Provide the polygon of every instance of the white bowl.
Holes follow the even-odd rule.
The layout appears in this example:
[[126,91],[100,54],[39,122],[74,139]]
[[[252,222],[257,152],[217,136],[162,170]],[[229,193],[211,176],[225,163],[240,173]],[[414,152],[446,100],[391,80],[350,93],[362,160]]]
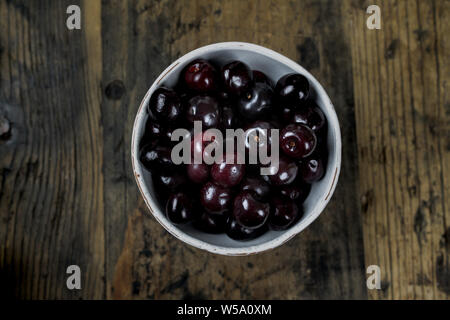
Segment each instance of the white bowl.
[[[278,247],[302,231],[318,217],[329,201],[336,187],[341,165],[341,139],[339,123],[333,106],[327,94],[321,85],[311,74],[298,64],[286,57],[269,49],[254,44],[239,42],[225,42],[205,46],[192,51],[178,59],[162,72],[147,92],[140,105],[133,128],[131,152],[133,169],[137,184],[149,210],[159,223],[170,233],[182,241],[195,247],[214,253],[233,256],[254,254]],[[329,154],[325,177],[312,185],[311,191],[303,206],[304,212],[302,219],[286,231],[270,231],[258,238],[250,241],[244,242],[232,240],[224,234],[217,235],[209,234],[199,231],[190,226],[176,226],[167,219],[162,208],[155,197],[151,174],[143,168],[139,160],[139,142],[144,132],[147,117],[146,108],[151,95],[155,89],[163,84],[169,87],[175,86],[182,69],[195,58],[201,58],[214,61],[222,65],[232,60],[240,60],[249,65],[252,69],[262,71],[271,78],[274,83],[283,75],[294,72],[302,74],[307,77],[312,88],[312,94],[317,103],[326,116],[328,124],[328,134],[327,143]]]

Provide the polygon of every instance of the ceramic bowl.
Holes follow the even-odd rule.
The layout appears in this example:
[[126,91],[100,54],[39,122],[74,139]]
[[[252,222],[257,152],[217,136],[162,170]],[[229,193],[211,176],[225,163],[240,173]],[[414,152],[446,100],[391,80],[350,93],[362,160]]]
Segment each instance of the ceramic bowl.
[[[306,70],[300,65],[286,57],[272,50],[254,44],[239,42],[226,42],[205,46],[191,51],[175,61],[161,73],[148,90],[139,107],[133,129],[131,151],[133,169],[137,184],[149,210],[154,217],[167,231],[180,240],[194,247],[218,254],[234,256],[255,254],[280,246],[309,226],[323,211],[333,194],[337,183],[341,164],[341,137],[338,119],[331,101],[321,84]],[[295,225],[284,231],[270,231],[256,239],[244,242],[232,240],[225,234],[215,235],[202,232],[195,229],[191,225],[177,226],[173,224],[166,218],[163,206],[156,200],[151,174],[143,168],[139,160],[139,142],[144,133],[147,116],[146,108],[153,91],[161,85],[172,87],[176,84],[180,73],[187,64],[198,58],[208,59],[221,65],[233,60],[241,60],[251,67],[251,69],[263,71],[275,83],[283,75],[294,72],[302,74],[307,77],[312,88],[312,96],[326,116],[328,124],[328,131],[327,146],[329,153],[325,176],[319,181],[313,184],[310,194],[303,204],[304,215]]]

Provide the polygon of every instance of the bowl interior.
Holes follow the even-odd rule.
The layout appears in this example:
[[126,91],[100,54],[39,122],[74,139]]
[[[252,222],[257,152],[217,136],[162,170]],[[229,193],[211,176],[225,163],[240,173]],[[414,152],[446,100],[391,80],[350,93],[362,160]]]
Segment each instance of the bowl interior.
[[[179,59],[163,72],[150,89],[143,101],[137,117],[133,134],[133,161],[139,186],[143,195],[153,214],[162,225],[171,233],[182,240],[200,248],[219,253],[228,254],[247,254],[265,250],[276,246],[284,242],[302,230],[318,216],[328,201],[334,189],[339,171],[340,161],[340,134],[339,127],[334,109],[324,90],[314,77],[301,67],[289,59],[270,50],[258,46],[235,43],[226,44],[222,44],[205,47],[193,51]],[[282,76],[288,73],[295,72],[305,75],[310,81],[312,88],[312,95],[327,118],[328,126],[328,137],[327,141],[329,154],[325,177],[318,182],[313,184],[311,192],[303,205],[304,216],[296,225],[285,231],[270,231],[258,238],[250,241],[244,242],[232,240],[224,234],[213,235],[198,231],[189,225],[181,226],[175,226],[164,216],[164,208],[154,196],[154,187],[150,173],[143,169],[137,158],[139,142],[144,132],[145,121],[147,117],[145,109],[151,94],[156,88],[162,85],[173,87],[176,83],[183,68],[195,58],[203,58],[214,62],[221,66],[232,60],[240,60],[249,65],[252,69],[262,71],[275,83]]]

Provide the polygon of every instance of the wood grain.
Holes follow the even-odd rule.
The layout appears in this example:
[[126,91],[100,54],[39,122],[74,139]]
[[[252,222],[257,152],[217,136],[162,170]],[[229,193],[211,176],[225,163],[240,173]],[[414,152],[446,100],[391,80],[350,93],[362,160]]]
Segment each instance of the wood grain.
[[[49,1],[0,0],[0,224],[0,297],[34,299],[251,299],[367,299],[448,299],[450,294],[449,161],[450,144],[449,55],[450,2],[445,0],[381,0],[377,2],[382,11],[382,30],[366,29],[366,8],[372,2],[363,0],[292,0],[218,1],[196,0],[123,1],[117,0]],[[343,166],[337,189],[327,209],[307,230],[278,249],[251,257],[221,257],[189,247],[168,234],[149,214],[135,184],[130,161],[130,145],[133,122],[140,101],[156,77],[176,58],[199,46],[221,41],[248,41],[271,48],[302,64],[322,83],[334,103],[341,125],[343,144]],[[82,290],[72,292],[66,288],[66,267],[75,263],[82,268]],[[68,4],[78,4],[82,11],[82,29],[70,31],[65,27]],[[381,266],[382,290],[367,290],[365,269],[372,264]]]
[[356,119],[360,173],[360,181],[366,265],[375,264],[381,266],[384,291],[370,291],[370,298],[409,299],[449,299],[449,265],[448,234],[449,208],[448,185],[450,156],[448,147],[450,134],[447,87],[449,78],[448,65],[448,36],[449,29],[448,16],[450,7],[448,1],[378,1],[382,12],[382,29],[372,31],[363,27],[366,18],[362,10],[369,5],[367,0],[363,6],[355,0],[348,8],[351,18],[347,29],[352,35],[353,74],[355,87]]
[[[10,136],[0,141],[0,156],[1,179],[0,206],[1,221],[0,236],[1,241],[0,262],[2,295],[32,298],[102,298],[105,292],[104,263],[105,253],[102,163],[103,142],[99,103],[100,93],[98,85],[100,78],[99,43],[95,41],[99,27],[99,3],[94,1],[83,3],[92,15],[85,20],[83,27],[89,32],[68,32],[65,26],[66,12],[69,1],[48,2],[0,1],[1,86],[0,91],[0,111],[2,116],[10,125]],[[83,291],[66,290],[66,267],[72,264],[78,264],[83,270]]]

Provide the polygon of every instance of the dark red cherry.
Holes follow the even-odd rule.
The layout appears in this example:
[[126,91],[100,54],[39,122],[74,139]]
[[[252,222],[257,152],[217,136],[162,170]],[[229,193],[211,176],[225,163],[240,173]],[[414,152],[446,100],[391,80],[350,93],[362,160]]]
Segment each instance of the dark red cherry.
[[144,136],[143,138],[147,140],[159,139],[163,137],[164,136],[164,132],[163,128],[160,124],[155,122],[150,119],[148,119],[146,123]]
[[255,199],[251,192],[243,191],[236,196],[234,200],[233,209],[233,216],[240,225],[246,228],[255,229],[263,226],[267,219],[270,213],[270,205],[267,203],[261,202]]
[[212,92],[216,90],[218,85],[218,74],[215,68],[208,62],[204,60],[196,60],[187,66],[184,71],[184,79],[186,86],[190,89],[200,93],[205,93]]
[[303,202],[307,197],[308,196],[311,189],[311,185],[303,182],[298,178],[294,181],[294,182],[288,185],[284,185],[279,187],[279,192],[282,196],[298,202],[299,203]]
[[181,192],[177,192],[179,193],[172,194],[169,198],[166,205],[166,214],[169,220],[176,224],[181,224],[186,223],[193,220],[194,214],[193,205],[189,196]]
[[151,97],[149,102],[148,109],[152,116],[158,121],[162,123],[172,123],[178,120],[182,112],[182,108],[180,99],[175,91],[171,89],[164,87],[160,87],[154,91]]
[[218,214],[223,214],[225,211],[229,210],[232,202],[231,194],[229,189],[217,185],[211,182],[207,182],[200,190],[200,200],[202,204],[207,211],[211,213]]
[[249,67],[245,63],[238,61],[234,61],[227,64],[222,68],[222,81],[227,91],[232,94],[239,96],[249,90],[253,82],[253,78],[252,73]]
[[214,139],[215,140],[213,136],[209,137],[204,133],[206,132],[202,132],[193,137],[191,141],[191,155],[192,159],[196,159],[196,157],[203,162],[206,157],[211,157],[215,155],[211,154],[210,155],[209,148],[205,150],[207,146],[208,146],[212,143],[214,143]]
[[280,138],[280,146],[283,152],[290,157],[297,159],[300,159],[308,156],[312,154],[315,149],[317,143],[317,139],[313,131],[308,127],[304,125],[294,124],[290,124],[281,131]]
[[248,153],[253,152],[257,155],[258,149],[252,149],[257,147],[260,149],[266,146],[269,153],[270,152],[272,139],[271,134],[271,130],[276,128],[269,122],[263,121],[256,121],[246,128],[244,140],[245,142],[245,148]]
[[186,186],[188,181],[185,175],[179,172],[175,171],[174,171],[170,173],[163,173],[155,175],[156,183],[170,191],[178,190]]
[[229,217],[227,222],[226,231],[227,235],[232,239],[240,241],[246,241],[251,240],[257,238],[266,232],[268,229],[266,224],[259,228],[253,229],[246,228],[239,224],[233,217]]
[[299,209],[294,201],[279,197],[273,197],[271,200],[271,212],[269,220],[269,225],[271,229],[276,230],[285,230],[291,226],[297,219],[300,213]]
[[240,125],[239,117],[238,116],[232,107],[228,106],[224,106],[222,109],[221,116],[221,127],[223,130],[230,129],[234,129],[239,127]]
[[262,201],[267,200],[267,199],[270,194],[270,185],[259,176],[251,177],[252,176],[248,176],[246,177],[245,177],[241,184],[241,190],[251,192],[252,194],[257,200]]
[[302,160],[300,164],[300,173],[301,177],[304,181],[308,183],[312,183],[319,180],[323,178],[325,171],[324,164],[322,159],[318,153],[316,153],[311,156],[307,158]]
[[140,150],[140,160],[144,167],[148,170],[153,172],[153,171],[157,172],[161,171],[165,172],[170,171],[175,169],[175,166],[172,161],[171,156],[171,152],[170,148],[160,146],[146,145]]
[[271,113],[273,106],[273,89],[267,84],[258,82],[256,83],[241,95],[237,103],[237,108],[240,114],[246,119],[252,121],[259,119],[267,118]]
[[194,220],[194,227],[204,232],[212,234],[217,234],[225,232],[226,229],[227,217],[226,215],[211,214],[207,212],[203,212],[198,219]]
[[[241,181],[244,176],[245,172],[245,164],[237,164],[237,155],[233,154],[228,157],[224,154],[219,163],[214,163],[211,168],[211,176],[213,181],[219,185],[226,187],[232,187],[238,185]],[[226,161],[229,157],[231,161]]]
[[183,136],[179,137],[176,139],[172,140],[172,133],[176,130],[180,128],[176,128],[178,127],[173,128],[170,126],[166,126],[168,127],[162,129],[162,138],[161,138],[163,142],[169,144],[167,145],[173,146],[185,140],[185,139],[190,140],[192,136],[193,132],[193,130],[186,130],[185,134]]
[[266,176],[272,185],[277,186],[286,185],[292,183],[296,179],[298,172],[298,168],[295,162],[288,158],[280,155],[279,160],[278,167],[278,171],[274,163],[270,167],[270,172],[276,174],[268,175]]
[[202,128],[205,130],[209,128],[217,127],[220,121],[219,112],[219,105],[217,99],[211,96],[205,95],[199,95],[195,96],[188,101],[186,113],[186,118],[192,127],[195,121],[202,121]]
[[257,70],[253,70],[253,79],[255,83],[264,83],[270,86],[271,87],[273,86],[272,81],[268,78],[266,74],[262,72]]
[[291,120],[291,122],[305,125],[312,129],[314,133],[318,133],[322,131],[326,125],[326,119],[323,113],[320,109],[314,102],[310,102],[309,106],[302,108],[300,108],[293,113],[293,117]]
[[308,79],[305,76],[295,73],[285,75],[279,79],[275,87],[275,91],[280,101],[284,103],[286,102],[294,104],[296,106],[302,106],[309,96],[310,88]]
[[187,174],[190,180],[195,183],[204,183],[208,180],[209,176],[210,169],[209,166],[204,163],[197,164],[193,163],[186,165]]
[[284,105],[280,104],[279,106],[278,104],[277,110],[279,114],[280,118],[283,122],[285,124],[287,124],[292,123],[294,116],[294,111],[292,106],[288,105]]

